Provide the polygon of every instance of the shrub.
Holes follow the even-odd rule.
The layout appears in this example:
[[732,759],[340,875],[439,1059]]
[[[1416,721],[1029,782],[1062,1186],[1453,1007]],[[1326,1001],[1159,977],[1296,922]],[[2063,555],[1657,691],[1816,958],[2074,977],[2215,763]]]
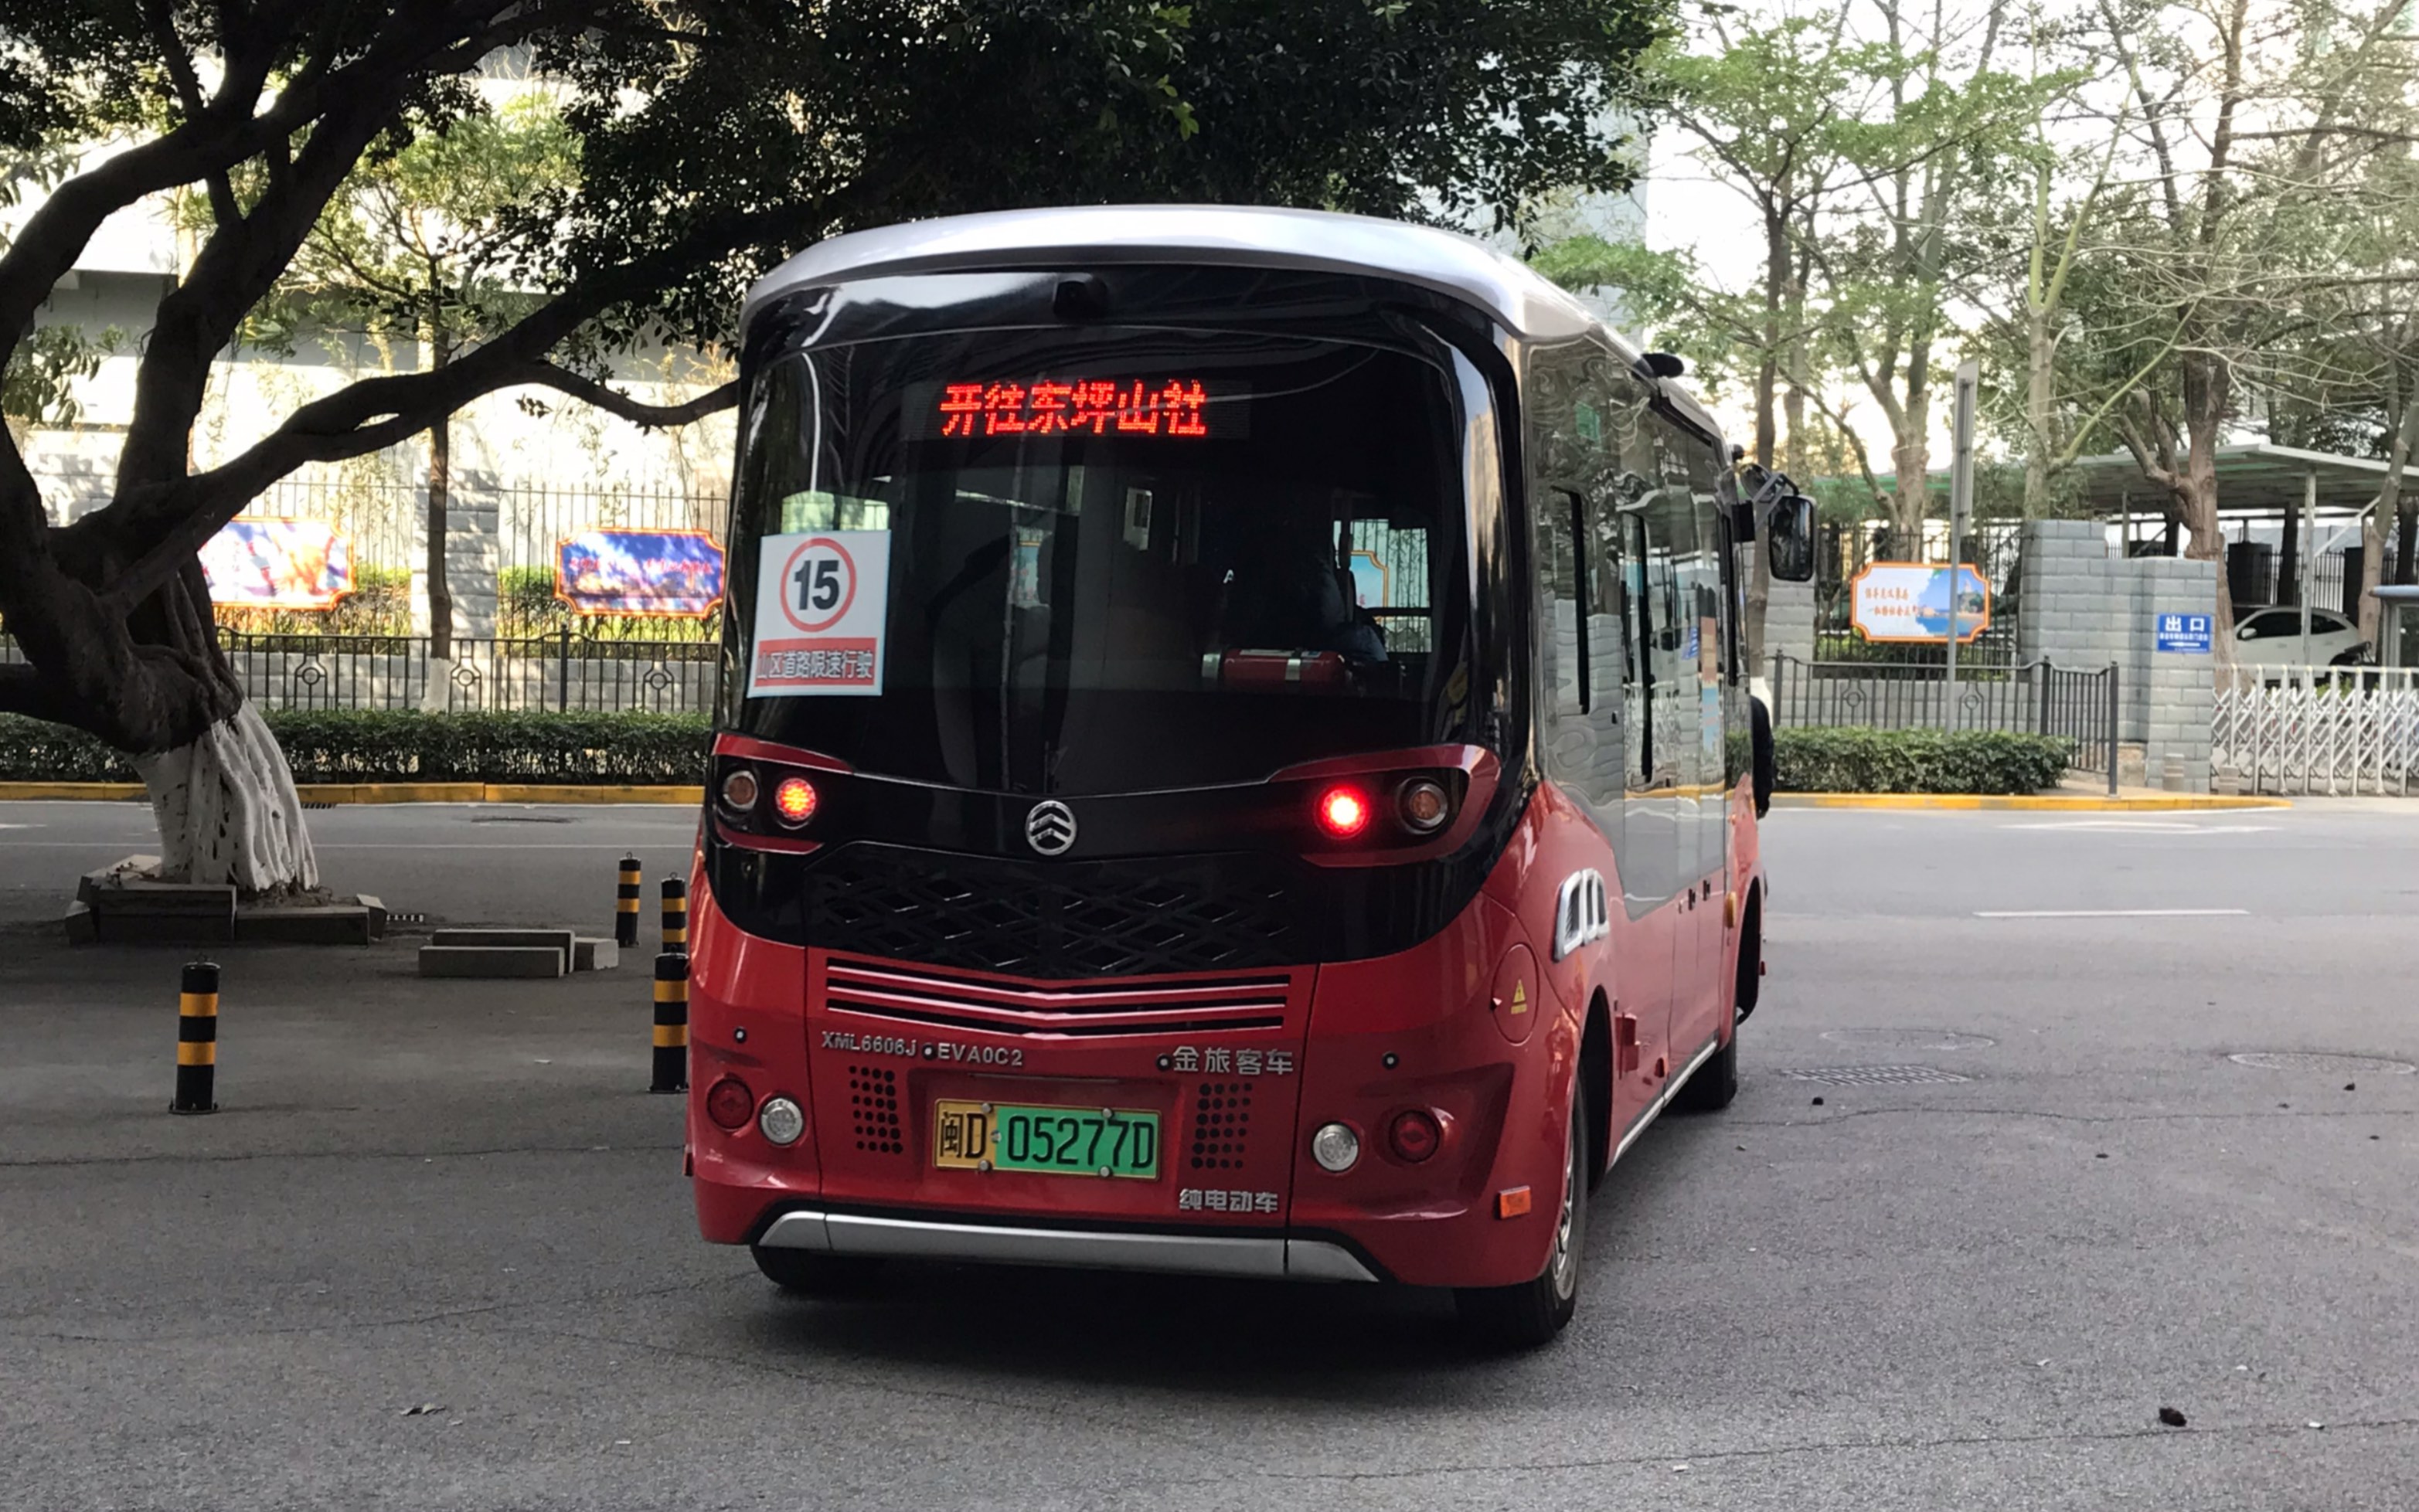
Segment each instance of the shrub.
[[[493,712],[438,714],[376,710],[263,710],[298,783],[439,782],[667,785],[701,783],[711,725],[703,715],[631,712]],[[86,734],[29,719],[0,716],[0,781],[133,781],[137,776],[127,760]]]
[[2072,743],[2062,738],[2007,732],[1832,727],[1800,728],[1776,730],[1777,787],[1781,791],[1970,794],[2029,794],[2056,785],[2068,770]]
[[566,629],[578,639],[593,642],[712,642],[720,639],[719,610],[697,620],[630,615],[578,615],[555,594],[557,578],[554,567],[506,567],[497,573],[498,608],[497,630],[500,638],[516,639],[554,636]]

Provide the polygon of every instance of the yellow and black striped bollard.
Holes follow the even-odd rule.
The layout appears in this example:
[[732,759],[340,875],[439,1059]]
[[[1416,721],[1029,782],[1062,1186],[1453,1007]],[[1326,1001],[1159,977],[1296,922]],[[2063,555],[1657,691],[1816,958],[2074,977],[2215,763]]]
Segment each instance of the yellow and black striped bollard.
[[668,877],[661,882],[661,949],[667,952],[686,953],[688,939],[687,903],[685,881],[678,877]]
[[685,953],[666,952],[656,956],[654,989],[655,1006],[652,1092],[664,1093],[686,1092],[687,1085],[688,1004],[688,958]]
[[194,961],[183,966],[180,985],[177,1069],[172,1114],[204,1114],[215,1112],[214,1079],[220,977],[220,967],[212,961]]
[[618,947],[633,949],[638,945],[640,905],[642,893],[642,865],[636,856],[626,856],[620,862],[614,932],[614,938]]

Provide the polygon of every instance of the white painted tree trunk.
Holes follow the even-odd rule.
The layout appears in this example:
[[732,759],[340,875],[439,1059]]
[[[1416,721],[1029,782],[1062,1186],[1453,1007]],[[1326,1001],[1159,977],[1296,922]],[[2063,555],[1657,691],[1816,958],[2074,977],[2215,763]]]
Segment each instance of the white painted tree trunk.
[[314,889],[317,884],[316,864],[295,785],[275,739],[254,707],[246,701],[231,718],[213,725],[190,745],[134,760],[150,797],[162,838],[162,880],[234,884],[245,894]]

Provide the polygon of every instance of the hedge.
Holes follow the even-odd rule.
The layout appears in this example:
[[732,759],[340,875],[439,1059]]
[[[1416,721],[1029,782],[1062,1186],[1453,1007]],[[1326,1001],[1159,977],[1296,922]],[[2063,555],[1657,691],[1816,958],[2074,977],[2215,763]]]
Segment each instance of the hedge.
[[2068,739],[2021,733],[1802,726],[1776,731],[1777,788],[1781,791],[1968,794],[2030,794],[2057,785],[2068,769],[2072,748]]
[[[701,783],[711,727],[704,715],[630,712],[491,712],[439,714],[378,710],[262,710],[299,783],[437,782],[667,785]],[[0,781],[133,781],[137,777],[126,759],[89,736],[55,725],[0,715]]]

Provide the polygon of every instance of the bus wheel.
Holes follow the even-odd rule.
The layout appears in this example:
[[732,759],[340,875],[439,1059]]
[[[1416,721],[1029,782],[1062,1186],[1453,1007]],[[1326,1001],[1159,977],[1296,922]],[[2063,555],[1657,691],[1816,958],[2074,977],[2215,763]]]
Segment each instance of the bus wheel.
[[1587,1114],[1584,1083],[1575,1082],[1567,1123],[1565,1166],[1554,1243],[1545,1271],[1532,1281],[1506,1287],[1460,1289],[1456,1293],[1457,1311],[1464,1329],[1476,1346],[1492,1352],[1532,1349],[1551,1341],[1573,1318],[1578,1298],[1586,1229],[1588,1185],[1582,1165]]
[[865,1290],[880,1273],[880,1261],[869,1257],[835,1255],[792,1248],[751,1246],[751,1255],[763,1275],[787,1292],[802,1296],[828,1297],[851,1294]]
[[1734,1098],[1738,1087],[1737,1065],[1738,1029],[1733,1027],[1730,1039],[1696,1071],[1671,1104],[1675,1111],[1686,1113],[1704,1113],[1718,1111],[1728,1107]]

